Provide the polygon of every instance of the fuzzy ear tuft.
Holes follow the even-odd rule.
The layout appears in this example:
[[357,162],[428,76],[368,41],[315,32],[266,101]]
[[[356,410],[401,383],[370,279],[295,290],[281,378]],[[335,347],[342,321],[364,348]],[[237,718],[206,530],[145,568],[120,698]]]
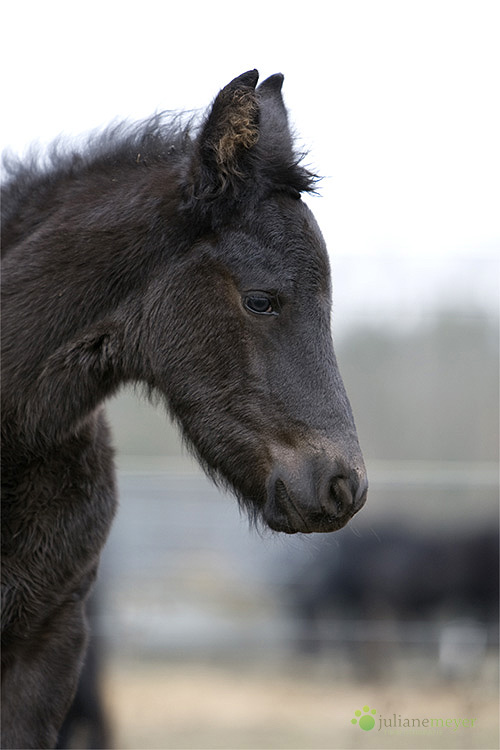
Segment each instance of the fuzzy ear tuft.
[[236,177],[245,175],[248,151],[257,143],[259,135],[259,107],[255,89],[258,78],[258,71],[252,70],[236,78],[220,91],[214,102],[201,132],[199,140],[199,151],[202,163],[217,180],[217,174],[223,181],[232,176]]

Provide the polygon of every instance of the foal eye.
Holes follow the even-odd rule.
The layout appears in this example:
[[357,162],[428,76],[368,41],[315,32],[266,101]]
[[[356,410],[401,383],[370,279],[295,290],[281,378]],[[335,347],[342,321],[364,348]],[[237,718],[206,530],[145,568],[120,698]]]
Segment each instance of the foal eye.
[[243,302],[244,306],[249,312],[260,315],[279,315],[279,305],[278,300],[275,296],[261,292],[250,292],[243,296]]

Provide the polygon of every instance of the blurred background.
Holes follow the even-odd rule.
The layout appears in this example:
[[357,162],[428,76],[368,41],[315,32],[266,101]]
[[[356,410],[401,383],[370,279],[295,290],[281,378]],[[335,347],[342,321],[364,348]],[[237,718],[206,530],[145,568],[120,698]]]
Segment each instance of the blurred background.
[[[89,613],[93,632],[85,677],[87,718],[75,724],[62,747],[167,748],[498,748],[498,501],[500,184],[498,3],[492,2],[255,2],[249,7],[227,2],[176,4],[169,2],[17,2],[3,7],[2,39],[4,112],[0,128],[2,145],[22,154],[32,140],[44,145],[62,132],[74,137],[117,118],[140,118],[160,109],[204,109],[222,86],[245,69],[258,67],[264,77],[280,70],[285,74],[284,95],[310,164],[324,176],[318,197],[307,197],[330,248],[334,288],[333,328],[338,360],[354,412],[370,480],[368,504],[347,528],[332,535],[292,538],[253,532],[232,498],[213,487],[186,453],[168,418],[127,390],[108,405],[117,451],[120,509],[103,558],[99,585]],[[364,732],[350,721],[366,706],[385,717],[475,718],[475,727],[437,733],[374,730]]]

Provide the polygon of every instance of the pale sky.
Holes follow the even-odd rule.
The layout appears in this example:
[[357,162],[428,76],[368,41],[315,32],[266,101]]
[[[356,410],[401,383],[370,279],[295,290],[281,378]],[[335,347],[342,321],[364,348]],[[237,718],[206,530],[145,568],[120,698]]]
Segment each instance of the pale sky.
[[445,283],[449,270],[459,291],[478,284],[473,296],[497,295],[500,236],[500,3],[486,0],[343,0],[234,3],[220,0],[187,2],[108,0],[77,2],[7,0],[3,5],[1,46],[3,79],[0,142],[20,152],[32,141],[48,142],[60,133],[79,134],[119,118],[140,118],[162,109],[203,109],[223,85],[245,70],[258,67],[262,78],[279,71],[285,74],[284,95],[293,121],[315,169],[324,176],[320,197],[309,202],[322,228],[335,264],[361,277],[342,286],[362,305],[359,289],[369,298],[375,284],[389,300],[396,283],[395,304],[407,293],[402,276],[387,280],[395,264],[408,283],[408,274],[423,274],[417,285],[424,296],[426,277],[432,288],[434,270]]

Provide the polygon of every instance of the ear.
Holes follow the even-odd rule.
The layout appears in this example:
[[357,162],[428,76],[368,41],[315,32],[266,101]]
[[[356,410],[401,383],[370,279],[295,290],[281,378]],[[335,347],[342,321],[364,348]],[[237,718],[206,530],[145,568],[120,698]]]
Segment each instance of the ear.
[[205,120],[196,143],[196,154],[194,166],[195,194],[197,198],[213,198],[220,195],[230,184],[234,187],[252,172],[252,150],[259,137],[259,106],[255,88],[258,78],[258,70],[251,70],[237,77],[219,92]]
[[288,145],[292,148],[292,141],[290,136],[287,112],[281,92],[284,79],[283,74],[279,73],[271,76],[261,83],[257,89],[257,94],[261,109],[262,115],[261,132],[262,140],[265,142],[273,138],[281,143],[285,140]]
[[301,165],[302,154],[295,152],[293,136],[289,126],[287,111],[281,93],[284,77],[280,72],[269,77],[258,86],[257,93],[261,115],[259,150],[261,161],[260,179],[267,177],[276,190],[283,190],[298,198],[302,192],[313,191],[317,177]]

